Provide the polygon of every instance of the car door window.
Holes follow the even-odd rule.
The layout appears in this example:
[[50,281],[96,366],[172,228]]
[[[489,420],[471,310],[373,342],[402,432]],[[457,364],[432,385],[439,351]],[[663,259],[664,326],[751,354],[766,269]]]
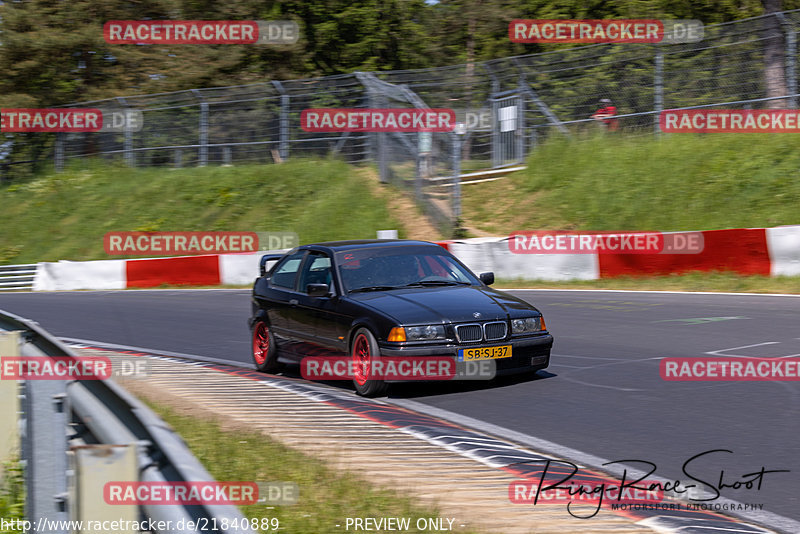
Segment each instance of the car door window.
[[290,256],[281,261],[275,268],[272,278],[272,285],[275,286],[288,289],[294,289],[296,279],[305,251],[301,251]]
[[332,289],[331,258],[322,252],[311,252],[303,270],[301,277],[301,282],[299,286],[300,291],[305,292],[308,284],[326,284]]

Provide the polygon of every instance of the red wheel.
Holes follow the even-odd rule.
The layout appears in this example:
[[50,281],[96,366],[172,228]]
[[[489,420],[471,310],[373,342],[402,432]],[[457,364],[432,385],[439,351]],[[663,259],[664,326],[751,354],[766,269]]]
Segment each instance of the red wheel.
[[363,386],[369,380],[370,370],[371,352],[370,350],[369,341],[364,333],[359,333],[354,340],[352,356],[353,357],[354,381],[358,384]]
[[372,369],[372,362],[380,357],[379,349],[374,336],[367,328],[360,328],[356,333],[353,339],[351,354],[353,365],[353,383],[358,394],[364,396],[376,396],[384,394],[387,390],[388,386],[384,381],[373,378],[371,371]]
[[277,360],[277,353],[273,335],[267,324],[262,321],[256,321],[253,327],[252,344],[252,349],[253,359],[257,369],[263,372],[271,372],[276,371],[279,367]]

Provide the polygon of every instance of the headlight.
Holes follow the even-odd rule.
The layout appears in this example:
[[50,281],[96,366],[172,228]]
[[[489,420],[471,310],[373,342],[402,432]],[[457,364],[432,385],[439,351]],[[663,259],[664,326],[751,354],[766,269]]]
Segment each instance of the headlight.
[[408,341],[417,341],[441,339],[445,339],[445,329],[443,325],[428,325],[424,326],[419,326],[405,327],[406,336]]
[[527,318],[511,319],[512,334],[519,334],[531,332],[536,332],[542,330],[542,322],[541,317],[531,317]]

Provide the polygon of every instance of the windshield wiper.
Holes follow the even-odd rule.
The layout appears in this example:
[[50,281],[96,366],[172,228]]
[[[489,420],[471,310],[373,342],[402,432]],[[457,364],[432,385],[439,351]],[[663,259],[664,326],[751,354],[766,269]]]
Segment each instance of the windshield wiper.
[[468,282],[449,280],[428,280],[426,281],[419,281],[408,284],[404,287],[423,286],[428,286],[451,285],[472,285]]
[[403,286],[391,286],[385,285],[383,286],[370,286],[358,288],[349,291],[350,293],[357,292],[382,291],[395,289],[399,289]]

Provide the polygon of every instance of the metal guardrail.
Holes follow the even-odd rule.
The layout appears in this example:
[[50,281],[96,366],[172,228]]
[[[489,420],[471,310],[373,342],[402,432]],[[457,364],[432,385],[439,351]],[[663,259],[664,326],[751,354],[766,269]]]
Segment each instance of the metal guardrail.
[[[76,518],[71,512],[75,481],[81,473],[70,473],[73,479],[68,482],[68,473],[75,464],[73,456],[77,449],[94,445],[135,447],[137,460],[136,469],[140,482],[214,482],[213,478],[192,454],[178,435],[145,405],[114,382],[107,380],[26,380],[22,388],[22,454],[26,483],[26,517],[33,522],[41,519],[58,522]],[[162,504],[138,506],[137,521],[150,519],[172,527],[153,531],[161,534],[202,532],[176,526],[193,521],[195,525],[215,525],[214,533],[248,532],[244,517],[234,505],[202,504],[198,505]],[[46,356],[77,357],[74,351],[43,329],[35,322],[0,310],[0,331],[19,332],[20,338],[19,356]],[[67,530],[50,527],[47,531],[53,534],[67,534]],[[96,481],[99,474],[85,473]],[[222,525],[237,526],[223,531]]]
[[32,290],[36,274],[37,264],[23,264],[19,265],[8,265],[0,266],[0,291],[9,291]]

